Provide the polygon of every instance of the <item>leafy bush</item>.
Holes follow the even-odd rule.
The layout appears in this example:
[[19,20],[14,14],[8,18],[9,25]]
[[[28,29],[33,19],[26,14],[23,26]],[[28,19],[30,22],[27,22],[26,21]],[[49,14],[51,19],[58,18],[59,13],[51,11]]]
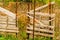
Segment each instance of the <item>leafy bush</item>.
[[26,39],[26,27],[28,23],[28,19],[26,15],[27,14],[20,14],[20,17],[18,19],[18,25],[20,34],[19,32],[20,36],[20,37],[22,40]]

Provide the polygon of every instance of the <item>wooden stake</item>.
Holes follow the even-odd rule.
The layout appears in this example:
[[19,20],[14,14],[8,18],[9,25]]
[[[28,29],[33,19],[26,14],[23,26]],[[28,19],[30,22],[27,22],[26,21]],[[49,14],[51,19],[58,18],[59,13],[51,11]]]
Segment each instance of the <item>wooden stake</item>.
[[[49,0],[49,9],[48,7],[49,11],[50,16],[51,14],[51,0]],[[49,25],[51,25],[51,21],[49,23]],[[50,19],[51,20],[51,17],[49,17],[49,21]]]
[[[16,9],[15,14],[16,12],[16,28],[17,26],[17,14],[18,4],[18,0],[16,0]],[[17,34],[16,32],[16,36],[17,38]]]
[[34,1],[34,10],[33,21],[33,40],[34,40],[34,34],[35,22],[35,0]]

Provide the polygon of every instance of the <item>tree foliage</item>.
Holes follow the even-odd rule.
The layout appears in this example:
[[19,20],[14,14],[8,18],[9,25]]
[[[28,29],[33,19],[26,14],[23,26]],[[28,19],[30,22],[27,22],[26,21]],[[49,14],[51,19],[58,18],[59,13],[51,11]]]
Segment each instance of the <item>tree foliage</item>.
[[[45,4],[49,2],[49,0],[36,0],[34,1],[39,2],[45,3]],[[20,2],[22,1],[23,2],[33,2],[34,0],[17,0]],[[6,2],[10,2],[8,1],[12,2],[16,2],[16,0],[5,0]],[[51,2],[56,0],[50,0]],[[58,0],[57,0],[58,2],[60,1]]]

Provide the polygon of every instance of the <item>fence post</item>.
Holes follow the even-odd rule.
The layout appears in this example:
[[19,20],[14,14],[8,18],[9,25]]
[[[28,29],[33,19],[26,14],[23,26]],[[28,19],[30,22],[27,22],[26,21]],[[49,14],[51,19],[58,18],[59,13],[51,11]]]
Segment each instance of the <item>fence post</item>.
[[[16,27],[18,26],[17,23],[18,25],[17,20],[17,14],[18,4],[18,0],[16,0],[16,11],[15,9],[16,17]],[[17,38],[17,34],[16,32],[16,36]]]
[[33,20],[33,40],[34,40],[34,36],[35,24],[35,4],[36,0],[34,0],[34,9]]

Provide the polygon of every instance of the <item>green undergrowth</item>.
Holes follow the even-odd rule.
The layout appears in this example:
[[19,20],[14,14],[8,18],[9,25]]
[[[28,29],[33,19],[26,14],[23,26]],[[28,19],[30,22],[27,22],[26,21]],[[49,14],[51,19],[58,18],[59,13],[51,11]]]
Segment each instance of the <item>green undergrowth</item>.
[[14,36],[10,35],[5,36],[1,34],[0,35],[0,40],[17,40],[19,39]]
[[[16,39],[16,37],[12,35],[8,35],[4,36],[5,35],[0,34],[0,40],[18,40],[18,36]],[[50,37],[35,37],[34,40],[54,40]],[[29,40],[33,40],[33,38],[29,38]],[[21,40],[20,38],[19,40]]]
[[[34,40],[54,40],[50,37],[35,37]],[[33,40],[33,38],[29,38],[29,40]]]

